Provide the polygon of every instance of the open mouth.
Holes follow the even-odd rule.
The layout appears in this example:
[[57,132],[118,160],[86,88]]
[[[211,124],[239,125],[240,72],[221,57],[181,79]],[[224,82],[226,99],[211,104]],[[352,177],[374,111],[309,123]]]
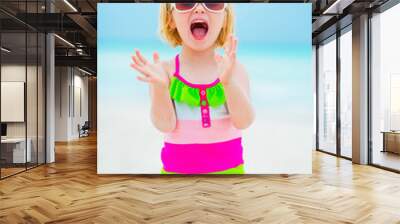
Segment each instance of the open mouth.
[[207,34],[208,30],[208,26],[207,22],[206,22],[202,20],[196,20],[192,22],[191,25],[190,29],[193,36],[196,40],[200,40],[204,39]]

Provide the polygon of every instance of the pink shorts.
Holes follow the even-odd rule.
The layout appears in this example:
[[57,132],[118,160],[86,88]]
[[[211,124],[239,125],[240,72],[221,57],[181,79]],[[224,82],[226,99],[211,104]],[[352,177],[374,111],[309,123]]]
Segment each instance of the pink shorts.
[[172,172],[184,174],[201,174],[222,171],[236,167],[244,163],[243,158],[243,150],[241,142],[241,138],[237,138],[228,141],[205,144],[176,144],[165,142],[161,154],[164,170],[168,172]]

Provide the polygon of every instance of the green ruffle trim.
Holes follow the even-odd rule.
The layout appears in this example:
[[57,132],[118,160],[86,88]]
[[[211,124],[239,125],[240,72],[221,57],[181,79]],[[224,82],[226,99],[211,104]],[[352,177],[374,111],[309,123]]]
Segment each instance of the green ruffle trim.
[[[191,106],[200,106],[200,96],[199,89],[188,86],[176,77],[172,77],[170,84],[170,94],[172,99],[178,102],[186,103]],[[225,99],[224,90],[222,84],[219,83],[207,89],[206,88],[207,98],[210,107],[217,107],[225,103]]]
[[[213,172],[209,173],[204,173],[207,174],[245,174],[244,166],[245,165],[241,164],[236,167],[235,167],[222,171]],[[161,172],[161,174],[180,174],[178,173],[165,171],[162,167]]]

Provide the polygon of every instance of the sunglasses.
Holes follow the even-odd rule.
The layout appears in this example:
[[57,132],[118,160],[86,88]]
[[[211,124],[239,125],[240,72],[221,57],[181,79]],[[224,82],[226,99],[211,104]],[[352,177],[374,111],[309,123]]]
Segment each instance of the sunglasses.
[[224,3],[172,3],[172,7],[178,12],[183,13],[191,11],[197,7],[200,4],[207,10],[211,12],[217,13],[221,12],[226,8],[226,4]]

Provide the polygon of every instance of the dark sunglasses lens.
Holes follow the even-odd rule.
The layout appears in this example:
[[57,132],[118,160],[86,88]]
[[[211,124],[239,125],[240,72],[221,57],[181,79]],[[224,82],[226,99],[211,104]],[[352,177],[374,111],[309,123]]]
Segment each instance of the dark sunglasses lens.
[[215,11],[219,11],[223,9],[224,9],[224,4],[226,3],[205,3],[206,7],[211,10]]
[[192,9],[195,5],[195,3],[175,3],[175,6],[177,10],[181,10],[184,11]]

